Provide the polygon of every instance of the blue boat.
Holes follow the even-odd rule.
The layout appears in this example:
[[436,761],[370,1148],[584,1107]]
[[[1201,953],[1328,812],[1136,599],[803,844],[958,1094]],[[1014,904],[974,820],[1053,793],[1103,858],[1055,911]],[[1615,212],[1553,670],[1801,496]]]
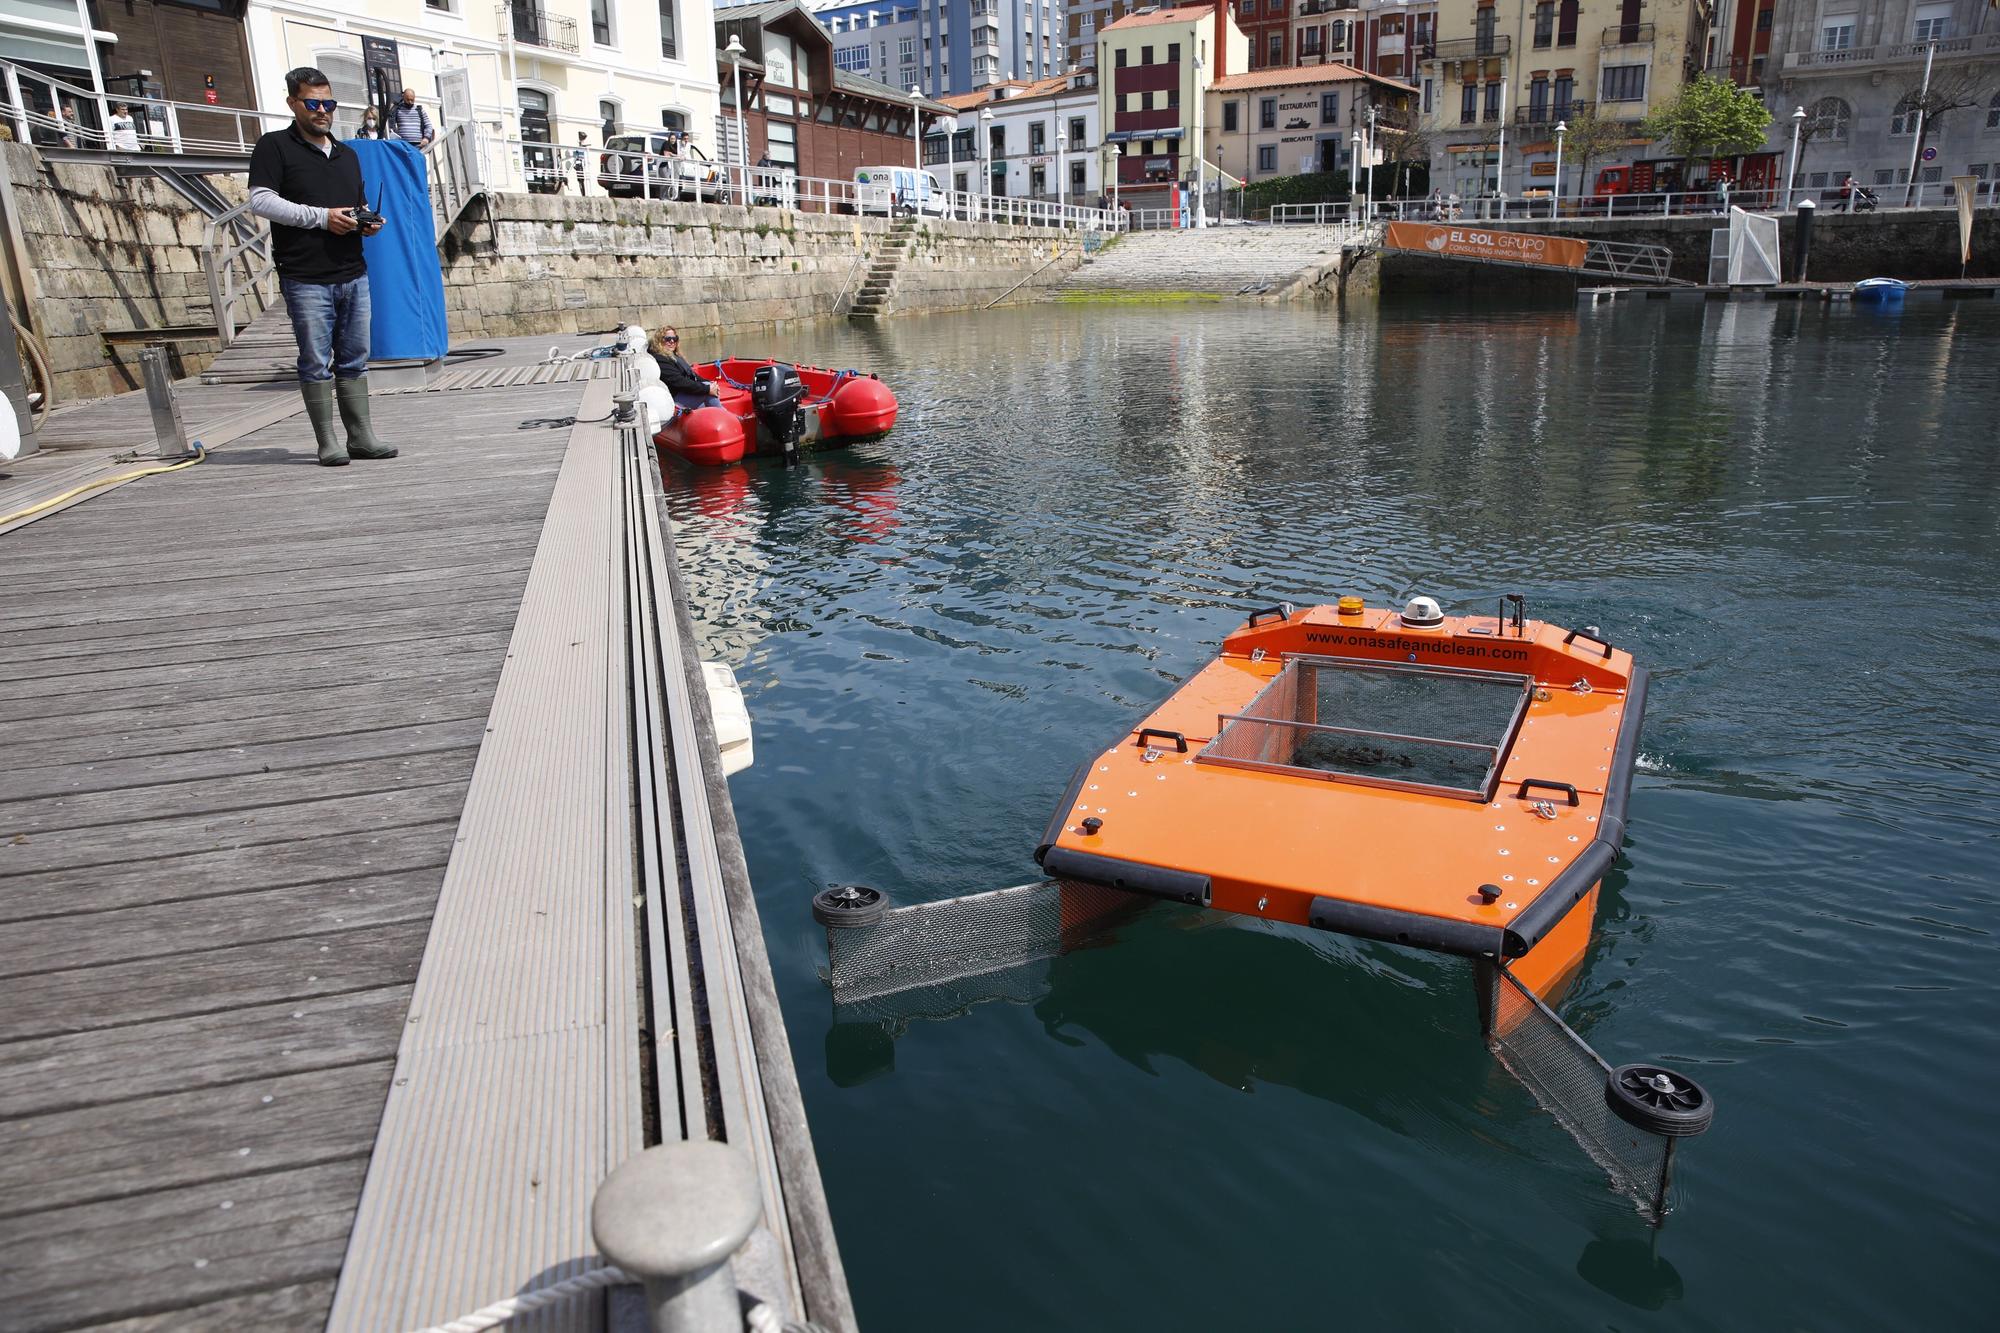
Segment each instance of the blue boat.
[[1904,299],[1910,284],[1892,278],[1876,277],[1859,281],[1853,286],[1852,298],[1855,302],[1892,303],[1900,304]]

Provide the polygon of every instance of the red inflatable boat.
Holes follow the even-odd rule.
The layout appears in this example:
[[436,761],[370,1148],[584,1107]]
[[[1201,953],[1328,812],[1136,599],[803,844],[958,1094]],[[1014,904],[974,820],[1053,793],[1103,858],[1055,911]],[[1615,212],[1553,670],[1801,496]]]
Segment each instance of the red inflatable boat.
[[682,410],[655,433],[655,444],[699,465],[723,466],[753,455],[789,455],[805,449],[827,449],[879,438],[894,426],[899,408],[894,394],[877,377],[852,370],[836,371],[763,359],[726,358],[718,362],[695,365],[695,373],[714,384],[722,406]]

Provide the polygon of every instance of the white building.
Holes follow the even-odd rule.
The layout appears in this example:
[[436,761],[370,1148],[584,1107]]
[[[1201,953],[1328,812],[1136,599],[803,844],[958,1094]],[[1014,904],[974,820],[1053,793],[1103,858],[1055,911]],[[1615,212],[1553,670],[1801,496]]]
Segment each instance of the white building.
[[412,86],[440,129],[467,117],[498,138],[546,141],[572,148],[583,133],[592,147],[601,145],[609,127],[620,132],[667,128],[685,131],[714,157],[719,97],[712,0],[512,0],[249,0],[246,20],[258,106],[284,113],[284,74],[306,64],[326,71],[343,106],[336,121],[338,133],[352,133],[378,66],[393,89]]
[[[1104,157],[1095,70],[1088,67],[1037,81],[1010,83],[941,99],[956,109],[957,129],[952,147],[952,189],[980,193],[982,177],[989,195],[1056,201],[1059,179],[1064,203],[1094,205],[1105,190]],[[942,176],[946,161],[943,135],[927,136],[924,161]]]

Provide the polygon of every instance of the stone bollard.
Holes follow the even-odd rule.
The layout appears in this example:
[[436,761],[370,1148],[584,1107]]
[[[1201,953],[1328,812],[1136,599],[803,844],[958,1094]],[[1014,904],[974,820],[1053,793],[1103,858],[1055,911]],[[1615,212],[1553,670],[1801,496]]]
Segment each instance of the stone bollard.
[[652,1333],[734,1333],[743,1327],[743,1315],[729,1259],[754,1229],[762,1210],[755,1168],[741,1152],[722,1143],[684,1142],[653,1147],[619,1165],[598,1189],[592,1205],[592,1234],[603,1256],[643,1283]]

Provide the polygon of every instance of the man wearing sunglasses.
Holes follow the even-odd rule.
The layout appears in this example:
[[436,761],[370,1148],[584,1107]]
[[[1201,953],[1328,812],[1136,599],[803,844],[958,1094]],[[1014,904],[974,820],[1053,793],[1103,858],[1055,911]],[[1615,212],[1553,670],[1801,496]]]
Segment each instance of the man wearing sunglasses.
[[[378,441],[371,430],[366,373],[369,359],[370,299],[361,239],[383,226],[375,216],[364,227],[355,215],[366,198],[358,154],[332,137],[332,119],[337,106],[326,75],[314,67],[299,67],[285,75],[293,124],[261,136],[252,153],[249,174],[251,211],[271,221],[274,252],[283,295],[297,342],[300,386],[323,466],[343,466],[353,459],[393,459],[398,451]],[[334,431],[336,409],[346,435],[344,446]]]

